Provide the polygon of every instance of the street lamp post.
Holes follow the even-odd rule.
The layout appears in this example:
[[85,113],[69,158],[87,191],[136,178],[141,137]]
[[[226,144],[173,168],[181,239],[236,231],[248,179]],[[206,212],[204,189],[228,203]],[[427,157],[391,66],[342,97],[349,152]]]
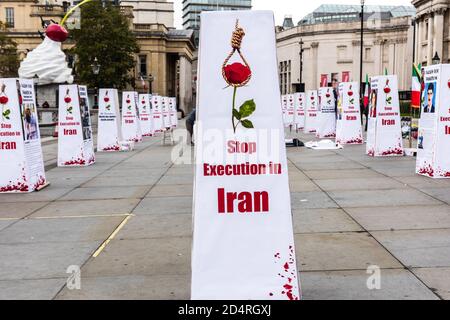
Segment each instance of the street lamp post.
[[300,67],[299,84],[299,90],[300,92],[304,91],[302,87],[303,79],[302,75],[303,71],[303,51],[304,53],[303,45],[304,43],[301,38],[299,42],[300,49],[299,53],[300,57],[300,63],[299,69]]
[[153,94],[152,89],[152,84],[154,80],[154,77],[151,73],[148,78],[149,82],[150,95],[151,94]]
[[435,52],[435,54],[433,58],[432,59],[432,63],[433,65],[440,64],[441,61],[439,56],[437,52]]
[[96,84],[94,90],[95,90],[94,95],[94,108],[98,108],[98,100],[97,93],[99,84],[98,83],[98,77],[100,70],[100,65],[98,62],[98,61],[97,57],[95,57],[93,62],[91,65],[92,71],[93,73],[96,77]]
[[[363,79],[363,51],[364,45],[363,47],[364,31],[364,10],[365,0],[361,0],[361,30],[360,49],[360,95],[361,103],[363,100],[363,95],[364,95],[362,87]],[[362,117],[361,120],[362,122]]]
[[35,89],[36,105],[36,109],[39,105],[38,98],[38,87],[39,77],[36,73],[33,77],[33,81]]

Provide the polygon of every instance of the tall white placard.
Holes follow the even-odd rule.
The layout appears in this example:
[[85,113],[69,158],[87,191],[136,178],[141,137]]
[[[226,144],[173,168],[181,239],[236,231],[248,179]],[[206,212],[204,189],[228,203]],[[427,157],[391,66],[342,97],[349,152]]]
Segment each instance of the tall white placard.
[[305,104],[306,102],[305,93],[295,93],[294,97],[295,103],[295,121],[294,119],[295,125],[297,130],[303,130],[305,125]]
[[295,113],[295,98],[294,94],[290,94],[288,95],[287,96],[287,109],[286,111],[287,123],[286,123],[288,127],[294,125]]
[[168,130],[169,129],[171,128],[170,105],[169,107],[169,97],[162,97],[161,102],[162,100],[162,107],[163,125],[164,129]]
[[135,92],[129,91],[124,91],[122,94],[122,136],[124,140],[129,141],[138,142],[142,141],[142,136],[140,126],[140,122],[136,102]]
[[171,97],[170,99],[169,97],[169,107],[170,111],[171,127],[173,128],[177,128],[178,126],[178,119],[177,106],[177,102],[175,97]]
[[281,103],[282,117],[284,126],[287,127],[289,126],[288,121],[287,113],[288,103],[287,99],[288,101],[287,95],[281,95]]
[[163,125],[162,104],[162,97],[157,95],[152,95],[151,99],[152,113],[153,117],[154,133],[159,133],[163,132],[164,127]]
[[33,80],[9,78],[0,79],[0,193],[10,193],[14,192],[21,193],[31,192],[42,187],[47,184],[44,167],[34,88]]
[[97,141],[97,152],[111,152],[120,150],[120,141],[122,140],[121,133],[121,126],[119,102],[118,91],[115,89],[109,88],[111,89],[99,89],[99,94],[98,128]]
[[139,97],[138,102],[139,114],[140,126],[143,138],[144,137],[149,137],[153,136],[153,118],[151,112],[151,105],[150,101],[151,97],[149,94],[140,94]]
[[399,100],[397,76],[382,76],[372,77],[371,82],[371,93],[369,103],[369,117],[367,137],[366,153],[371,156],[404,156],[401,128],[400,109]]
[[361,120],[358,82],[346,82],[339,84],[338,118],[337,123],[336,138],[336,142],[342,144],[363,144],[363,138]]
[[58,127],[58,166],[87,166],[93,164],[95,160],[90,113],[88,101],[87,90],[86,86],[70,85],[59,85],[59,98]]
[[317,122],[318,114],[318,92],[315,90],[309,90],[306,94],[306,102],[305,123],[304,132],[307,133],[314,133],[317,131],[317,127],[318,121]]
[[[194,196],[194,232],[192,258],[192,299],[300,299],[295,256],[285,144],[279,88],[277,82],[277,64],[273,13],[265,11],[202,12],[202,30],[200,42],[198,87],[199,103],[197,111],[195,191]],[[230,37],[234,40],[230,46]]]
[[425,86],[423,94],[423,101],[419,126],[418,149],[416,171],[418,174],[434,178],[450,178],[450,77],[450,63],[443,65],[436,65],[425,67]]
[[319,89],[319,107],[320,111],[318,114],[318,121],[316,136],[319,138],[334,138],[336,135],[336,122],[335,103],[335,99],[333,93],[333,88],[329,87],[323,87]]

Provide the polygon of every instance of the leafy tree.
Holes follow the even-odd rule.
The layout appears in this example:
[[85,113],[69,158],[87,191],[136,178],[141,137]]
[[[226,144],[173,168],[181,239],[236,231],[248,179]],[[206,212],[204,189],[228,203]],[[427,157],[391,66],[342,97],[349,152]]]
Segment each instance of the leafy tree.
[[[140,52],[135,38],[129,27],[129,19],[120,13],[120,8],[109,3],[102,5],[102,1],[94,1],[84,5],[81,9],[81,28],[69,31],[77,45],[70,52],[76,55],[75,69],[79,82],[86,84],[91,87],[112,87],[122,89],[133,83],[134,78],[130,73],[135,64],[134,59],[134,53]],[[94,60],[96,56],[100,67],[100,71],[98,75],[93,74],[92,65]]]
[[17,45],[11,38],[6,35],[7,31],[6,24],[0,21],[0,77],[17,77],[17,73],[19,65],[19,61],[17,51]]

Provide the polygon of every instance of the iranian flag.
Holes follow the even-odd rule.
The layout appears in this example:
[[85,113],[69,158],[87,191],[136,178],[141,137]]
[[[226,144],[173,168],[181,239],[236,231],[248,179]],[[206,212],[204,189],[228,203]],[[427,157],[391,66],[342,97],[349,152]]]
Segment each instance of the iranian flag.
[[420,79],[421,75],[419,67],[414,64],[413,65],[412,88],[411,101],[411,107],[417,109],[419,109],[421,104],[421,83]]
[[365,110],[368,107],[369,103],[369,97],[370,91],[369,82],[369,78],[367,74],[366,75],[366,81],[365,86],[364,97],[363,102]]

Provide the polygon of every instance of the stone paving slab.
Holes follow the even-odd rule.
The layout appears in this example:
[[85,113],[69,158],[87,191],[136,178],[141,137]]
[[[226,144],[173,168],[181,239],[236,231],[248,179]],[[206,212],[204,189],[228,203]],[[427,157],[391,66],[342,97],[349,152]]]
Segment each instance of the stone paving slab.
[[372,235],[400,260],[406,267],[450,267],[450,229],[443,229],[439,230],[436,229],[432,230],[416,230],[392,231],[385,231],[373,232]]
[[154,198],[163,197],[192,197],[193,195],[193,185],[192,183],[190,184],[186,184],[168,185],[156,184],[151,190],[147,196],[148,197]]
[[125,275],[106,277],[82,277],[81,290],[68,290],[66,287],[57,298],[59,300],[64,300],[68,299],[73,300],[163,300],[190,300],[190,275],[186,274],[184,275]]
[[362,231],[362,228],[357,224],[341,209],[302,209],[304,210],[295,209],[293,212],[294,233],[330,233]]
[[411,270],[417,276],[431,289],[440,297],[446,300],[450,300],[450,268],[419,268]]
[[33,218],[44,217],[60,217],[81,216],[104,215],[122,215],[131,213],[132,211],[140,201],[139,199],[130,198],[128,199],[88,200],[56,201],[51,203],[29,216]]
[[135,199],[144,197],[150,188],[148,187],[138,187],[130,186],[116,187],[111,186],[109,187],[93,187],[79,188],[75,189],[60,199],[61,200],[89,200],[112,199],[125,199],[130,198]]
[[367,283],[368,275],[365,270],[337,271],[304,272],[300,274],[303,296],[304,300],[435,300],[439,298],[435,295],[409,271],[402,269],[381,269],[381,290],[368,290]]
[[192,237],[192,215],[190,214],[175,214],[142,215],[134,216],[123,228],[118,236],[119,240],[140,239],[166,238],[168,237]]
[[43,207],[47,205],[50,202],[23,202],[19,207],[17,203],[11,202],[13,203],[2,203],[0,206],[0,219],[11,218],[22,218]]
[[319,209],[334,208],[338,208],[338,205],[329,198],[326,193],[319,191],[313,191],[311,192],[303,192],[291,193],[291,202],[292,208],[299,209]]
[[62,278],[58,279],[42,279],[20,280],[0,280],[0,300],[51,300],[66,283],[66,278]]
[[372,265],[376,265],[382,268],[402,268],[401,264],[373,238],[367,233],[362,233],[354,232],[352,233],[327,233],[305,234],[296,234],[295,239],[297,255],[297,263],[300,271],[322,271],[345,270],[365,270]]
[[182,237],[172,238],[152,239],[118,240],[113,240],[110,243],[97,258],[91,259],[84,268],[83,275],[89,277],[131,275],[179,275],[190,274],[190,262],[191,238]]
[[410,189],[392,189],[390,190],[363,190],[341,191],[330,191],[329,195],[342,207],[348,208],[353,207],[365,207],[392,206],[419,205],[438,205],[443,203],[418,191]]
[[449,188],[445,188],[441,187],[442,188],[423,188],[420,190],[427,194],[442,201],[448,203],[446,204],[450,204],[450,186]]
[[101,176],[94,178],[88,182],[82,185],[82,187],[88,187],[92,188],[103,187],[107,187],[111,186],[120,187],[147,186],[151,186],[157,182],[161,175],[151,175],[147,174],[145,175],[131,177],[129,176]]
[[446,205],[429,205],[425,206],[397,206],[387,207],[383,206],[359,208],[346,208],[346,212],[356,220],[361,225],[367,230],[375,231],[386,230],[406,230],[429,229],[433,229],[450,228],[450,207]]
[[53,201],[59,198],[68,193],[73,189],[69,187],[67,188],[61,188],[50,185],[50,186],[41,191],[25,194],[0,194],[0,203],[12,203],[33,202],[46,202]]
[[54,242],[58,243],[62,242],[97,241],[102,241],[107,238],[114,229],[123,221],[124,217],[89,217],[85,218],[53,219],[29,219],[17,221],[16,223],[0,233],[0,244],[16,244],[27,243]]
[[401,189],[406,189],[407,187],[403,184],[392,179],[388,178],[373,178],[369,179],[365,178],[358,178],[356,179],[350,178],[348,179],[330,179],[316,180],[317,185],[325,191],[337,191],[360,190],[378,190]]
[[385,177],[381,174],[369,169],[356,169],[354,170],[349,169],[345,170],[308,170],[303,172],[309,177],[314,180],[324,179],[328,180],[329,179],[344,179],[367,178],[381,178]]
[[[80,266],[87,260],[100,244],[102,242],[96,241],[90,242],[31,243],[13,244],[0,244],[0,255],[3,259],[0,259],[0,281],[5,280],[36,279],[61,277],[67,278],[66,270],[71,265],[76,265]],[[2,230],[3,232],[9,228]]]
[[168,197],[150,198],[146,198],[140,202],[140,203],[133,212],[135,214],[180,214],[192,213],[192,197],[188,196],[184,197]]

